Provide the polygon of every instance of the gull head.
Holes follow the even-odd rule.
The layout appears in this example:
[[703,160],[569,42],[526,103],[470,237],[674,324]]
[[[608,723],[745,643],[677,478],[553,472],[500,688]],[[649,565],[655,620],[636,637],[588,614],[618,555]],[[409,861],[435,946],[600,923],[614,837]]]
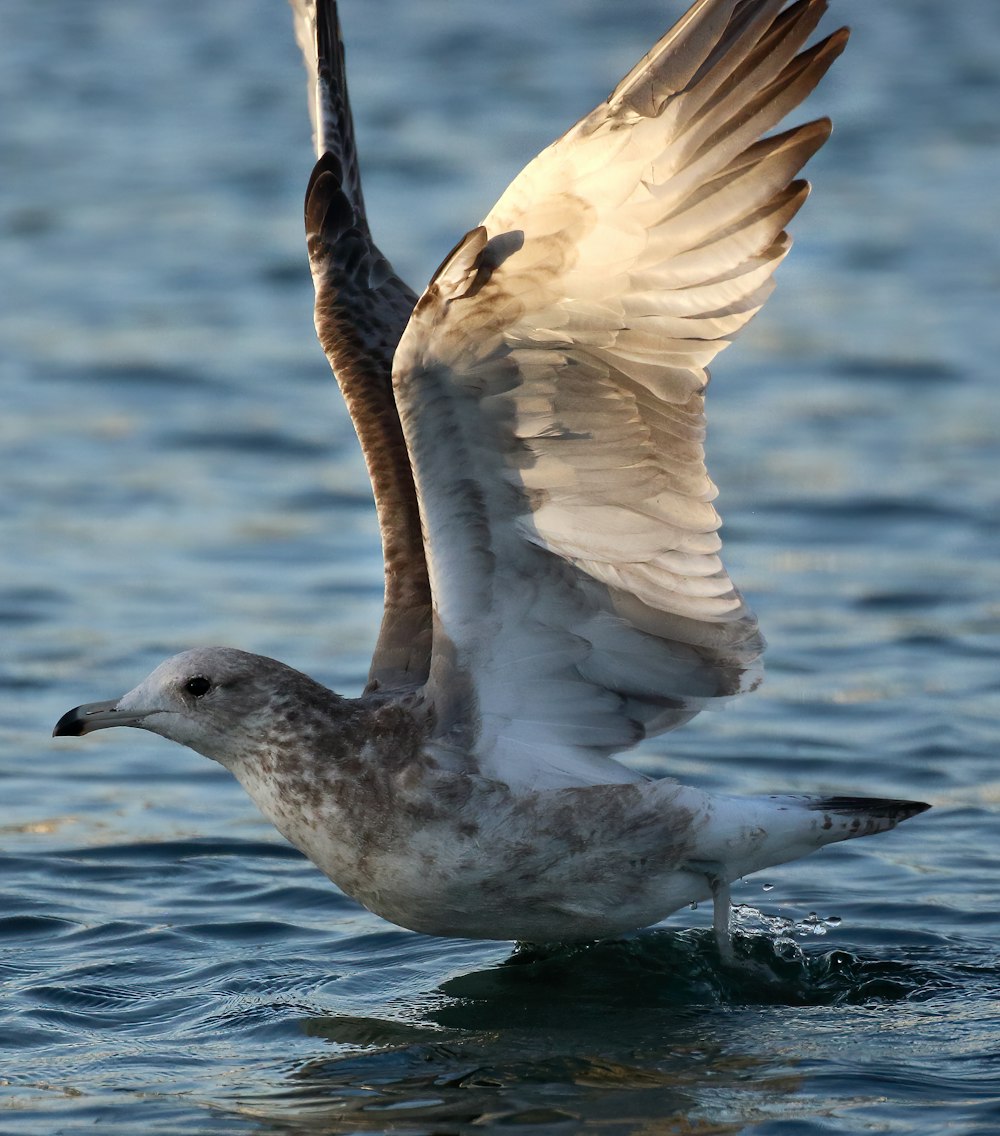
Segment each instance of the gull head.
[[186,746],[231,768],[247,753],[266,743],[276,724],[286,722],[290,714],[305,704],[320,710],[328,700],[331,711],[341,699],[305,675],[273,659],[229,648],[211,647],[189,650],[163,661],[143,682],[118,699],[81,705],[65,713],[53,729],[53,736],[78,736],[113,726],[132,726],[149,731]]

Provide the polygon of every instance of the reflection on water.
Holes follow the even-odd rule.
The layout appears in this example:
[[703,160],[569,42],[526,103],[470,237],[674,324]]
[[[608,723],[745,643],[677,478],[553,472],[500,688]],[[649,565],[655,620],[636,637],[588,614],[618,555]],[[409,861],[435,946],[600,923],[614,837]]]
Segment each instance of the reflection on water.
[[872,1106],[901,1124],[912,1110],[945,1107],[957,1093],[976,1117],[993,1108],[988,1079],[977,1075],[979,1056],[991,1052],[1000,977],[996,951],[970,921],[960,936],[941,928],[939,908],[880,903],[867,917],[846,873],[836,909],[850,914],[820,938],[793,897],[799,889],[822,895],[822,876],[803,863],[767,891],[758,908],[740,906],[735,950],[750,969],[721,969],[711,929],[660,929],[614,942],[530,952],[499,944],[439,940],[392,929],[339,896],[300,856],[278,843],[162,840],[0,858],[5,878],[35,880],[35,893],[19,888],[0,924],[0,973],[7,1011],[0,1041],[13,1061],[0,1097],[18,1105],[4,1131],[52,1131],[77,1092],[84,1096],[73,1113],[80,1125],[135,1122],[123,1101],[156,1102],[163,1124],[174,1124],[181,1103],[200,1131],[381,1131],[389,1125],[420,1132],[496,1123],[543,1126],[642,1125],[688,1118],[720,1132],[768,1117],[794,1117],[805,1126],[833,1110],[859,1124]]
[[[785,1112],[789,1096],[803,1091],[804,1078],[797,1066],[809,1063],[809,1050],[788,1051],[775,1012],[850,1004],[869,1007],[889,1019],[898,1003],[919,1003],[954,990],[959,983],[941,967],[906,959],[865,959],[844,951],[792,955],[767,935],[740,936],[738,950],[761,969],[749,974],[720,972],[711,932],[653,932],[628,941],[562,949],[536,959],[518,953],[501,964],[451,977],[423,998],[410,998],[394,1020],[333,1014],[301,1021],[305,1035],[326,1041],[335,1053],[313,1058],[290,1070],[289,1083],[239,1107],[252,1115],[335,1131],[378,1130],[391,1111],[394,1123],[556,1125],[605,1120],[624,1126],[728,1115],[732,1123],[711,1131],[738,1131],[749,1120]],[[767,1008],[753,1018],[746,1012],[752,1006]]]

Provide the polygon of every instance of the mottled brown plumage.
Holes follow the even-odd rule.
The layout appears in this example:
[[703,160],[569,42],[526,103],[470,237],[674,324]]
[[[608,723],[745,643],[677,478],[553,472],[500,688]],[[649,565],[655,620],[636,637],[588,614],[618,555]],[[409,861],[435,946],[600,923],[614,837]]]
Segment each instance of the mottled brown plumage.
[[372,486],[382,539],[385,568],[385,611],[369,674],[370,689],[394,689],[421,684],[427,677],[431,645],[431,601],[418,507],[406,445],[403,438],[391,386],[392,358],[417,296],[396,274],[371,239],[362,194],[336,5],[324,4],[317,9],[296,4],[296,30],[311,77],[311,106],[318,159],[308,184],[305,200],[305,223],[310,264],[316,293],[315,325],[358,434]]

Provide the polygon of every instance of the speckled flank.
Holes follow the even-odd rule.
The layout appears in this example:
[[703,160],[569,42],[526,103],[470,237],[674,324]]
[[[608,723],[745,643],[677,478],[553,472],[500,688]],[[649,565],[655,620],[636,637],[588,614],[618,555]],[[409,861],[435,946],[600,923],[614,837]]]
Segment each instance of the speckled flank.
[[442,768],[438,758],[420,747],[428,719],[418,700],[374,705],[340,702],[332,722],[329,703],[309,697],[298,705],[288,692],[274,704],[274,715],[256,751],[232,770],[276,827],[349,894],[392,921],[433,933],[491,937],[500,911],[517,926],[502,937],[565,937],[568,918],[577,921],[584,938],[651,921],[664,913],[660,881],[692,853],[692,812],[669,804],[669,795],[648,785],[609,785],[516,794],[506,785],[465,770]]
[[[524,793],[477,773],[470,759],[463,769],[447,768],[421,746],[420,703],[344,704],[339,729],[323,717],[310,721],[318,706],[289,717],[283,710],[257,761],[234,771],[275,825],[346,892],[389,920],[426,933],[489,937],[542,940],[600,937],[648,924],[709,893],[704,861],[731,879],[767,863],[803,855],[826,842],[813,814],[800,804],[761,802],[739,814],[702,793],[667,782],[591,786]],[[827,839],[843,840],[854,833],[835,831]]]

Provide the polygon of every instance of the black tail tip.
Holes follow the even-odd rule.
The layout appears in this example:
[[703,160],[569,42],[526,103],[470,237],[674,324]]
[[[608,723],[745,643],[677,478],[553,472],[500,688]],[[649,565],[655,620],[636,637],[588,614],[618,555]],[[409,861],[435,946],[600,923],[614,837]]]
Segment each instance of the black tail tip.
[[807,806],[812,810],[840,814],[861,815],[898,822],[908,819],[931,808],[928,803],[890,799],[841,796],[812,799]]

